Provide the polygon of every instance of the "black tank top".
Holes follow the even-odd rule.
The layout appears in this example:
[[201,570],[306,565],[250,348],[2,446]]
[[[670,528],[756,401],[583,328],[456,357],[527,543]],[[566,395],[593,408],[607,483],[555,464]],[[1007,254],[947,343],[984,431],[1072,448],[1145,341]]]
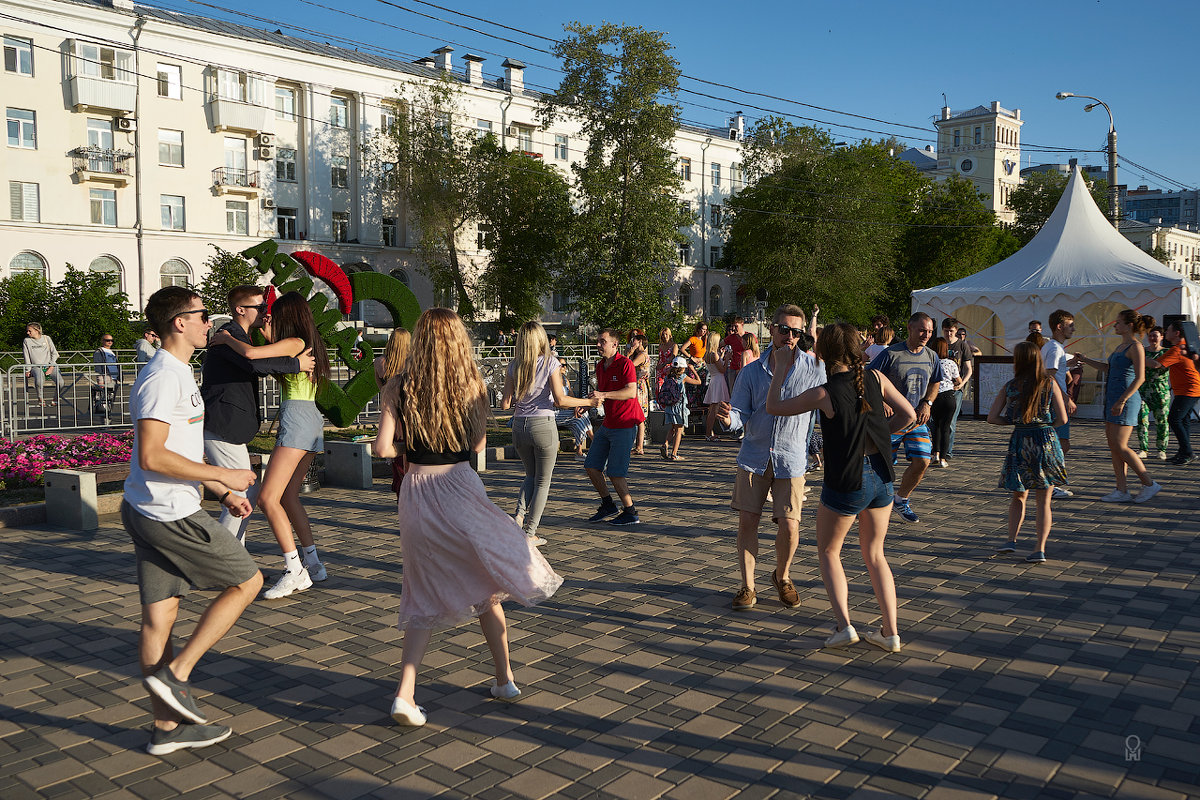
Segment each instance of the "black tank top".
[[826,485],[839,492],[856,491],[862,489],[862,472],[867,440],[872,441],[882,457],[872,461],[881,462],[886,469],[887,481],[895,480],[890,457],[891,442],[889,429],[883,411],[883,402],[878,378],[872,370],[864,368],[864,395],[872,410],[865,414],[860,411],[860,402],[855,381],[855,370],[831,374],[825,387],[836,415],[831,419],[821,412],[821,428],[825,452],[824,480]]
[[[409,464],[435,465],[454,464],[470,460],[470,450],[440,452],[433,450],[413,432],[405,430],[405,457]],[[397,406],[397,419],[404,420],[402,412],[406,397],[405,389],[402,384],[399,388],[399,398]]]

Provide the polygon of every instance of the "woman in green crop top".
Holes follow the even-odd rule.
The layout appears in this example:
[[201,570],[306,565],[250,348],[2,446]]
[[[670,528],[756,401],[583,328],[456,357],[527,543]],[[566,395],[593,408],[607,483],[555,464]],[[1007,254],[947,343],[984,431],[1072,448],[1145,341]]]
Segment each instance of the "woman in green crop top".
[[[315,402],[318,387],[329,376],[329,359],[306,298],[296,292],[288,292],[277,299],[270,310],[264,332],[273,343],[257,347],[245,344],[224,333],[214,336],[211,344],[225,344],[249,359],[298,355],[310,347],[315,361],[314,372],[278,375],[282,388],[279,434],[270,458],[257,503],[267,518],[285,559],[285,571],[276,584],[264,592],[264,599],[277,599],[311,587],[313,582],[326,580],[327,572],[319,558],[308,517],[299,498],[299,489],[316,453],[322,452],[324,419]],[[297,549],[293,531],[303,547],[303,560]]]

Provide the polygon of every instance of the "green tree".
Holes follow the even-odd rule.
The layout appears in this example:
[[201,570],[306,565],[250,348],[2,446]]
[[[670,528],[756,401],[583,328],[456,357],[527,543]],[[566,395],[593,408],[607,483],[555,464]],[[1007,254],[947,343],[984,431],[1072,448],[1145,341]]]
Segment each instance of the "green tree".
[[543,313],[542,299],[557,280],[570,249],[573,214],[568,183],[558,170],[520,152],[499,150],[491,136],[480,144],[481,162],[488,164],[480,182],[480,222],[490,259],[480,278],[480,288],[499,303],[499,324],[504,327],[539,317]]
[[474,316],[475,308],[471,295],[476,280],[470,264],[460,256],[461,240],[479,217],[479,187],[485,164],[473,128],[462,121],[462,91],[448,75],[435,81],[414,83],[401,93],[401,103],[406,113],[400,114],[396,124],[366,143],[366,150],[382,164],[394,164],[394,178],[385,174],[382,189],[398,201],[402,197],[417,229],[417,249],[421,257],[421,270],[439,291],[454,290],[458,299],[458,312],[467,319]]
[[228,313],[228,292],[237,286],[247,284],[259,286],[263,276],[248,261],[238,254],[224,249],[216,245],[211,245],[215,251],[205,262],[207,273],[196,289],[204,301],[206,308],[215,313]]
[[665,290],[683,237],[679,228],[689,223],[677,199],[682,187],[672,144],[679,121],[679,107],[675,103],[680,69],[663,34],[638,27],[610,24],[591,26],[576,22],[564,26],[568,36],[554,45],[554,54],[562,60],[564,76],[556,92],[548,97],[540,112],[547,123],[566,113],[578,122],[587,145],[580,161],[572,165],[578,207],[574,257],[561,282],[584,321],[626,328],[657,320],[665,311]]
[[[1022,246],[1032,239],[1049,218],[1060,199],[1066,187],[1068,176],[1055,172],[1034,172],[1025,178],[1021,185],[1014,189],[1009,198],[1009,205],[1016,217],[1012,230]],[[1085,175],[1091,195],[1103,213],[1108,215],[1109,203],[1107,181],[1102,178]]]
[[[47,313],[50,305],[51,286],[41,275],[29,273],[20,273],[0,280],[0,341],[6,349],[19,350],[24,339],[28,322],[39,322],[45,325],[49,318]],[[57,333],[51,337],[57,339]]]
[[51,291],[43,324],[46,332],[50,334],[59,350],[91,350],[98,347],[101,334],[108,333],[114,335],[114,347],[121,349],[131,348],[135,342],[134,317],[127,295],[123,292],[113,291],[115,276],[76,269],[68,263],[66,276]]
[[1163,264],[1168,264],[1171,258],[1170,253],[1164,248],[1162,246],[1156,245],[1148,252],[1151,257]]

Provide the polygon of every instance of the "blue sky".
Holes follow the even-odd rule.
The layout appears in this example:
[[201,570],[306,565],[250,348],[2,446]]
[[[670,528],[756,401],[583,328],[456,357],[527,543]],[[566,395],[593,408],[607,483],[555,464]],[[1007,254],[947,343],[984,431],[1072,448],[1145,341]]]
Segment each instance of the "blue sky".
[[[1200,185],[1200,94],[1196,89],[1195,43],[1200,32],[1200,1],[1162,0],[1151,5],[1129,0],[1016,0],[993,4],[972,1],[900,3],[890,2],[636,2],[621,0],[592,4],[431,0],[441,6],[548,37],[560,37],[565,21],[622,22],[665,32],[686,75],[827,108],[886,120],[890,125],[865,121],[683,80],[680,86],[723,98],[716,100],[680,94],[685,120],[717,126],[739,109],[752,118],[767,114],[750,106],[821,119],[839,140],[853,140],[869,135],[848,125],[892,133],[918,147],[932,141],[932,125],[945,93],[952,109],[959,110],[998,100],[1003,107],[1022,110],[1023,164],[1067,161],[1071,154],[1033,152],[1034,145],[1103,151],[1109,122],[1102,108],[1085,114],[1083,99],[1055,100],[1057,90],[1096,95],[1112,107],[1118,134],[1118,154],[1191,188]],[[184,0],[148,0],[148,4],[288,31],[288,23],[361,42],[359,49],[383,48],[419,56],[450,42],[459,57],[467,51],[486,56],[485,75],[499,75],[503,56],[527,62],[526,85],[555,87],[557,62],[549,55],[413,13],[427,14],[546,50],[549,43],[409,0],[257,0],[252,4],[210,0],[212,5],[247,11],[272,22],[258,22]],[[1179,187],[1122,162],[1119,182],[1168,189]],[[1076,153],[1083,164],[1107,164],[1104,152]]]

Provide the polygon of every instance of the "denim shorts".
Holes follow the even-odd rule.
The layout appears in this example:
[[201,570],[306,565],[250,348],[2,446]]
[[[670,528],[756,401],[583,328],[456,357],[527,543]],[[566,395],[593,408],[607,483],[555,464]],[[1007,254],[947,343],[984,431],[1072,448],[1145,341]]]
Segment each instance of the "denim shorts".
[[324,418],[313,401],[292,399],[283,401],[281,408],[279,430],[276,446],[293,448],[316,453],[323,452],[323,436]]
[[854,491],[838,491],[826,483],[821,493],[821,503],[835,512],[847,516],[856,516],[865,509],[889,506],[893,503],[893,483],[884,479],[888,471],[882,457],[878,454],[863,457],[862,488]]
[[610,477],[627,477],[629,468],[631,452],[636,434],[636,427],[613,429],[601,426],[595,430],[592,444],[585,460],[584,468],[604,471]]

